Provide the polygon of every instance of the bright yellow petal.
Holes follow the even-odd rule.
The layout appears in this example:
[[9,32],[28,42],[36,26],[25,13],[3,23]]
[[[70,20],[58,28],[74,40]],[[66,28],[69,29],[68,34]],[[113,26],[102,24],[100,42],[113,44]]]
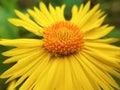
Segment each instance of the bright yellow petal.
[[119,39],[115,38],[106,38],[104,39],[94,39],[90,40],[92,39],[87,39],[87,41],[90,41],[100,43],[109,43],[107,44],[112,43],[114,43],[120,41]]
[[35,51],[36,50],[41,48],[38,47],[34,47],[36,48],[15,48],[2,53],[4,56],[16,56],[25,54],[29,52]]
[[[85,46],[91,48],[93,48],[101,52],[103,52],[108,56],[112,56],[110,57],[116,58],[117,61],[119,62],[120,61],[118,57],[119,57],[120,52],[120,48],[116,46],[110,45],[106,43],[98,42],[96,42],[89,40],[85,42]],[[104,54],[104,56],[105,56],[105,55]],[[117,59],[118,59],[119,60],[117,60]]]
[[71,69],[71,63],[69,59],[69,57],[65,57],[64,61],[65,60],[64,64],[65,66],[65,74],[64,72],[65,78],[64,76],[65,80],[65,89],[63,90],[75,90],[75,86],[73,81],[72,74],[73,73]]
[[[79,86],[79,89],[78,90],[87,90],[88,88],[89,90],[94,90],[94,88],[97,88],[96,86],[93,86],[93,83],[90,81],[90,79],[88,78],[88,75],[84,72],[84,68],[81,66],[81,62],[79,62],[79,59],[81,59],[81,56],[78,55],[74,55],[72,58],[70,58],[71,59],[71,66],[73,70],[73,72],[75,75],[74,75],[74,78],[76,78],[76,83],[79,83],[77,84],[77,88]],[[86,86],[86,85],[88,85]],[[80,87],[81,86],[81,88]],[[80,85],[80,86],[79,86]]]
[[[98,68],[99,65],[98,64],[100,64],[98,63],[97,65],[98,65],[97,67],[94,63],[95,61],[97,61],[97,60],[94,60],[94,62],[91,62],[91,60],[90,60],[91,58],[89,57],[89,55],[86,54],[87,55],[83,54],[81,52],[82,56],[84,56],[85,57],[84,60],[82,60],[84,64],[85,63],[87,68],[87,67],[91,69],[91,71],[93,71],[94,74],[96,74],[96,75],[100,80],[103,81],[103,83],[106,83],[107,84],[110,86],[111,85],[117,88],[119,88],[119,86],[117,85],[117,83],[113,80],[113,78],[109,75],[109,73],[105,71],[104,71],[104,69],[102,71],[101,68],[103,68],[104,65],[102,66],[102,63],[101,65],[100,68]],[[104,67],[105,69],[106,67]],[[111,84],[109,85],[109,84]],[[88,57],[89,57],[89,58]],[[97,82],[96,83],[97,83]]]
[[40,11],[38,8],[34,7],[34,11],[30,9],[27,10],[27,11],[32,17],[36,22],[37,23],[41,26],[44,27],[48,27],[50,24],[51,26],[51,24],[44,14],[41,12]]
[[[81,18],[81,17],[79,17],[79,14],[82,13],[82,10],[83,10],[84,6],[82,3],[79,10],[78,11],[77,8],[75,8],[75,6],[72,7],[72,17],[71,17],[70,22],[77,24],[79,21],[78,18]],[[76,12],[75,14],[73,10],[75,10]],[[76,9],[76,10],[75,9]]]
[[[84,32],[84,33],[94,29],[100,27],[100,26],[103,22],[106,17],[106,15],[102,16],[100,19],[96,19],[96,21],[89,24],[87,22],[82,28],[81,26],[81,31]],[[94,15],[93,17],[95,18]],[[89,22],[89,21],[88,20],[88,22]]]
[[12,80],[7,88],[7,90],[16,90],[15,87],[16,80],[13,80],[13,82]]
[[23,48],[27,47],[25,48],[32,47],[41,47],[43,45],[43,41],[42,40],[34,39],[16,39],[12,40],[8,39],[3,39],[0,41],[0,45],[9,46],[13,46]]
[[58,21],[65,21],[64,13],[65,5],[62,5],[61,9],[60,7],[56,7],[56,16]]
[[117,69],[120,69],[120,65],[119,64],[120,60],[118,58],[107,56],[109,55],[103,55],[105,54],[101,51],[99,51],[95,49],[88,47],[86,47],[82,50],[85,52],[91,55],[91,56],[95,56],[93,57],[95,58],[101,62],[107,65]]
[[[74,7],[76,6],[73,6],[72,11],[72,17],[70,21],[71,22],[79,26],[79,27],[82,32],[86,32],[90,30],[94,29],[100,26],[103,22],[106,16],[107,15],[101,16],[105,13],[100,11],[102,10],[98,10],[98,9],[100,5],[98,4],[93,7],[93,9],[89,10],[90,8],[90,2],[88,2],[85,6],[81,5],[80,9],[77,13],[76,10],[77,12],[77,8]],[[73,10],[75,10],[76,13],[75,14]]]
[[74,5],[72,8],[72,16],[71,20],[75,17],[78,12],[78,8],[77,5]]
[[[107,76],[107,74],[105,74],[102,72],[91,63],[84,56],[80,54],[81,55],[81,59],[78,59],[84,69],[88,74],[92,78],[94,78],[95,81],[99,86],[103,87],[105,90],[110,90],[114,88],[106,81],[106,78],[109,78],[108,80],[110,80],[110,83],[113,83],[114,84],[115,82],[112,81],[112,80],[110,80],[110,78]],[[107,77],[105,78],[105,77]],[[102,75],[102,76],[101,76]]]
[[[91,17],[88,16],[88,19],[87,20],[85,20],[86,22],[84,24],[82,24],[82,26],[79,25],[79,23],[77,24],[81,28],[82,31],[85,32],[89,31],[89,30],[91,30],[97,27],[100,26],[103,21],[101,23],[98,24],[98,22],[102,21],[100,20],[102,15],[105,13],[100,10],[98,10],[99,11],[93,12],[93,15]],[[93,8],[93,11],[96,10]],[[102,19],[104,20],[105,16]],[[91,11],[87,12],[90,13]],[[88,15],[88,14],[85,14]],[[94,18],[93,18],[94,17]],[[92,27],[91,26],[92,26]],[[91,27],[91,28],[90,28]]]
[[[98,60],[94,57],[90,55],[86,52],[80,52],[80,54],[81,54],[85,57],[92,63],[96,66],[103,71],[110,73],[110,74],[115,76],[119,78],[120,78],[120,76],[119,71],[118,73],[115,69],[114,71],[114,68],[110,67],[107,65],[101,62],[98,61],[100,60]],[[115,85],[116,85],[116,84],[115,83]]]
[[29,53],[31,55],[21,58],[20,60],[18,57],[19,61],[11,68],[7,70],[9,71],[6,71],[3,75],[2,73],[1,77],[7,77],[11,76],[20,71],[20,69],[24,68],[25,67],[31,63],[33,62],[33,60],[37,58],[41,55],[42,55],[40,50],[36,50],[32,52],[32,53],[33,54]]
[[[5,52],[5,53],[3,53],[4,56],[12,56],[13,55],[13,57],[11,57],[5,60],[5,61],[3,62],[5,65],[6,63],[12,63],[12,62],[15,62],[21,60],[23,58],[29,56],[30,55],[33,54],[33,51],[35,51],[35,50],[39,50],[39,48],[33,48],[32,50],[30,50],[30,52],[25,52],[25,53],[24,52],[19,53],[17,52],[16,54],[15,53],[12,53],[11,55],[8,55],[8,53],[11,53],[8,51],[8,53]],[[26,49],[26,51],[29,51]],[[42,50],[40,49],[40,50]],[[18,54],[18,55],[17,55]],[[15,56],[14,56],[15,55]]]
[[49,7],[50,13],[54,19],[56,23],[57,22],[64,21],[65,20],[64,13],[65,5],[60,6],[62,7],[56,7],[55,10],[51,4],[49,4]]
[[[10,63],[18,61],[25,57],[29,56],[29,55],[33,54],[34,51],[38,50],[42,51],[42,49],[38,47],[36,48],[25,48],[27,49],[23,48],[17,48],[1,53],[5,56],[13,56],[9,58],[4,61],[3,63]],[[22,51],[21,52],[21,50],[22,50]]]
[[[36,68],[38,68],[38,66],[42,66],[43,65],[43,66],[47,64],[45,64],[46,62],[43,61],[46,60],[46,56],[48,56],[47,58],[49,57],[49,54],[48,53],[45,53],[45,51],[43,50],[40,55],[38,56],[38,58],[35,59],[33,61],[31,61],[31,63],[25,67],[15,74],[15,73],[13,77],[11,77],[11,79],[21,74],[21,73],[23,73],[22,76],[19,78],[19,80],[17,81],[15,86],[17,86],[22,83],[25,79],[32,75],[32,73],[36,70]],[[39,75],[36,76],[37,79]],[[42,54],[42,53],[44,53]],[[25,72],[25,71],[27,71]],[[24,73],[23,72],[24,72]],[[9,79],[8,79],[9,80]],[[32,86],[31,87],[32,87]]]
[[109,26],[108,28],[108,25],[104,25],[104,26],[97,28],[96,28],[85,33],[85,38],[88,39],[97,39],[102,37],[106,35],[111,32],[114,28],[113,26]]
[[50,3],[49,5],[49,10],[51,14],[55,21],[57,21],[56,12],[52,5]]
[[79,20],[83,18],[88,12],[90,8],[90,4],[91,4],[89,0],[87,3],[87,4],[84,5],[83,10],[81,5],[80,9],[78,13],[79,17]]
[[87,14],[80,19],[78,23],[80,27],[84,26],[90,19],[92,19],[93,16],[98,9],[100,5],[98,3],[94,8],[90,10]]
[[43,14],[48,20],[50,26],[52,24],[55,23],[55,21],[52,15],[48,10],[48,9],[44,3],[42,2],[41,1],[39,5],[41,13],[43,13]]
[[28,21],[26,21],[18,19],[11,18],[10,20],[9,18],[9,22],[16,26],[21,26],[25,28],[27,30],[39,36],[42,36],[43,34],[43,30],[40,26],[36,25],[38,24],[28,23]]
[[[38,80],[37,79],[36,84],[34,88],[36,90],[38,90],[42,88],[42,90],[47,90],[51,89],[52,90],[52,86],[54,86],[52,84],[54,83],[52,83],[56,74],[57,68],[57,66],[59,62],[58,61],[53,59],[54,60],[51,60],[46,68],[46,69],[44,73],[45,74],[40,74]],[[58,89],[55,87],[53,87],[53,89]]]
[[29,22],[29,23],[33,23],[30,19],[28,15],[27,14],[23,14],[23,13],[17,10],[15,10],[16,15],[21,19]]
[[[43,76],[46,73],[46,69],[48,71],[48,68],[50,68],[51,64],[49,61],[50,60],[50,55],[48,54],[48,55],[46,55],[46,57],[43,57],[41,58],[42,62],[40,62],[35,66],[36,67],[33,73],[32,72],[28,79],[24,82],[24,84],[20,87],[20,90],[25,90],[26,89],[29,90],[32,87],[32,85],[36,85],[36,83],[39,77]],[[45,78],[41,78],[41,80]],[[49,62],[49,63],[48,62]],[[37,67],[36,66],[37,66]]]

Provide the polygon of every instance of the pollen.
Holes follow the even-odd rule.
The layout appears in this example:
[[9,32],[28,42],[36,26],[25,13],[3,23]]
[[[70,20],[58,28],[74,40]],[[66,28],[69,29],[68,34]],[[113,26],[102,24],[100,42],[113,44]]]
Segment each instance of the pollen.
[[58,56],[61,55],[68,55],[76,52],[82,48],[84,43],[83,33],[81,32],[79,27],[71,23],[66,21],[66,23],[64,20],[63,22],[59,22],[54,24],[51,26],[46,28],[44,32],[44,39],[43,37],[44,44],[44,48],[45,48],[49,51],[47,52],[53,53],[53,54]]

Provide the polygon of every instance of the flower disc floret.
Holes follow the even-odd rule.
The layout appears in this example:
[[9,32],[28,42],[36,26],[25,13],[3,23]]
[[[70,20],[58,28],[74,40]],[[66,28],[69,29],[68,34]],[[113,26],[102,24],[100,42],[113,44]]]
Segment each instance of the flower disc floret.
[[44,32],[44,39],[43,39],[45,43],[44,46],[48,51],[55,54],[56,55],[66,55],[76,52],[81,49],[81,48],[83,45],[84,41],[83,37],[83,33],[81,32],[79,27],[69,22],[59,22],[54,24],[50,27],[46,28],[46,30]]

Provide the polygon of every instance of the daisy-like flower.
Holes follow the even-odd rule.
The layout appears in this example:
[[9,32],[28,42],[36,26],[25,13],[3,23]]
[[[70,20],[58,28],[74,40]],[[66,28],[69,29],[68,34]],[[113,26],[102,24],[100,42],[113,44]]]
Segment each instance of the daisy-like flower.
[[5,64],[8,63],[16,62],[14,66],[9,69],[1,75],[1,78],[7,78],[9,79],[5,82],[9,82],[15,79],[17,80],[15,83],[14,87],[20,86],[19,90],[102,90],[100,89],[107,90],[112,90],[115,88],[120,90],[119,86],[112,77],[111,75],[115,76],[120,78],[120,73],[119,75],[120,67],[120,48],[110,44],[117,41],[117,39],[113,38],[104,39],[103,37],[113,30],[114,26],[104,25],[102,24],[106,16],[103,11],[99,10],[99,4],[95,5],[90,11],[90,1],[86,5],[82,4],[79,9],[75,4],[72,8],[72,15],[70,20],[65,20],[64,13],[65,5],[54,7],[50,4],[48,10],[43,2],[40,2],[39,8],[35,7],[34,6],[34,10],[28,9],[27,11],[27,15],[15,10],[16,15],[20,18],[12,18],[8,20],[16,26],[21,26],[38,36],[43,36],[43,39],[25,39],[27,38],[10,40],[8,39],[4,39],[0,41],[0,44],[6,46],[11,46],[16,47],[10,50],[3,53],[3,55],[9,57],[8,59],[4,61]]

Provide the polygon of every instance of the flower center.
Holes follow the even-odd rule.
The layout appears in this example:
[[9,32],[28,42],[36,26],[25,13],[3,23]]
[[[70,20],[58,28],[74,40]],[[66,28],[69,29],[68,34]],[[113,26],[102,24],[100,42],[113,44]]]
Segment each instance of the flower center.
[[49,51],[47,52],[53,53],[53,54],[58,56],[61,55],[68,55],[78,51],[79,50],[80,50],[83,45],[84,41],[83,36],[83,34],[77,26],[69,22],[59,22],[57,23],[56,23],[50,27],[46,28],[44,32],[44,37],[43,42],[44,40],[44,47]]

